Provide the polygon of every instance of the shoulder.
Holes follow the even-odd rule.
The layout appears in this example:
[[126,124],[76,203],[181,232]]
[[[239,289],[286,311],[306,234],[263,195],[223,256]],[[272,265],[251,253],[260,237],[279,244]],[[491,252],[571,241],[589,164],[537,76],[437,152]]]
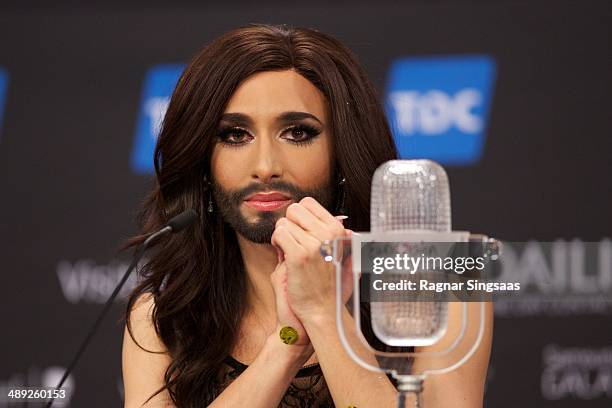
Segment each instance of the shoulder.
[[[122,354],[122,367],[125,395],[125,407],[140,406],[152,395],[164,385],[164,376],[171,359],[163,342],[157,335],[152,317],[155,305],[153,296],[147,293],[140,296],[134,303],[129,314],[129,330],[127,324],[124,330]],[[164,391],[150,401],[158,403],[160,399],[168,399],[168,393]]]
[[137,298],[133,304],[129,313],[129,321],[131,332],[132,341],[136,340],[136,342],[146,348],[146,345],[141,344],[141,340],[152,345],[160,345],[161,341],[157,337],[153,320],[153,313],[155,305],[154,296],[150,293],[144,293]]

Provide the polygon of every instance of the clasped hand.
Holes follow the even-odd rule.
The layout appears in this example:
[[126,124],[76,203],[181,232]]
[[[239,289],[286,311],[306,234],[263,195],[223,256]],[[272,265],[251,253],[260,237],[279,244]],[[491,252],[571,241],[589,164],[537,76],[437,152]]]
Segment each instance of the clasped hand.
[[[323,241],[351,235],[351,231],[343,227],[342,223],[313,198],[307,197],[298,202],[291,204],[286,211],[286,216],[278,219],[271,241],[272,245],[276,247],[279,253],[279,262],[271,277],[276,296],[279,324],[293,324],[300,331],[305,332],[303,326],[320,318],[329,318],[335,316],[336,292],[336,278],[333,264],[324,260],[320,253],[320,248]],[[343,299],[345,303],[350,296],[350,282],[343,283]],[[343,278],[350,278],[349,274],[343,273]]]

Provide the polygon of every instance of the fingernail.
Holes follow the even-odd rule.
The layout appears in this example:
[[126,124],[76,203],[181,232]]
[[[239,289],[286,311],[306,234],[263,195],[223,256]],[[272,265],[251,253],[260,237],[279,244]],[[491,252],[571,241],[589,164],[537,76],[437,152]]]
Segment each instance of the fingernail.
[[348,219],[348,216],[344,215],[338,215],[334,217],[341,222],[343,225],[343,221],[346,219]]

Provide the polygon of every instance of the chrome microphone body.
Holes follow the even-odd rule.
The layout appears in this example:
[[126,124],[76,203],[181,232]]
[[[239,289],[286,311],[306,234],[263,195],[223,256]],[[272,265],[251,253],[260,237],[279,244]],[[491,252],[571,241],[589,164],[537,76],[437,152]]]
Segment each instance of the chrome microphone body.
[[[448,178],[443,168],[435,162],[427,160],[394,160],[385,163],[378,168],[373,176],[371,195],[371,233],[418,232],[451,232],[451,210]],[[448,303],[439,301],[371,301],[371,319],[373,331],[381,341],[392,346],[425,346],[433,344],[445,333],[447,325]],[[395,274],[402,274],[398,269]]]

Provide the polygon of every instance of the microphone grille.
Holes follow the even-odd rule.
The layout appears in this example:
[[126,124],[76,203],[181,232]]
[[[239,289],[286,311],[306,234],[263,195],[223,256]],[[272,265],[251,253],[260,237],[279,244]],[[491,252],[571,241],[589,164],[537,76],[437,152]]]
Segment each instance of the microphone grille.
[[[428,160],[395,160],[384,163],[376,171],[372,180],[371,211],[371,233],[378,233],[421,230],[444,232],[451,232],[451,211],[448,178],[443,168],[435,162]],[[447,319],[447,304],[440,302],[387,302],[371,302],[371,319],[373,331],[385,344],[397,346],[423,346],[435,343],[445,331]],[[404,271],[390,271],[398,280]],[[418,252],[410,256],[420,256]]]
[[393,160],[385,163],[376,170],[373,177],[371,195],[371,232],[384,232],[421,229],[443,232],[451,232],[451,218],[450,195],[448,180],[446,173],[441,166],[431,160]]

